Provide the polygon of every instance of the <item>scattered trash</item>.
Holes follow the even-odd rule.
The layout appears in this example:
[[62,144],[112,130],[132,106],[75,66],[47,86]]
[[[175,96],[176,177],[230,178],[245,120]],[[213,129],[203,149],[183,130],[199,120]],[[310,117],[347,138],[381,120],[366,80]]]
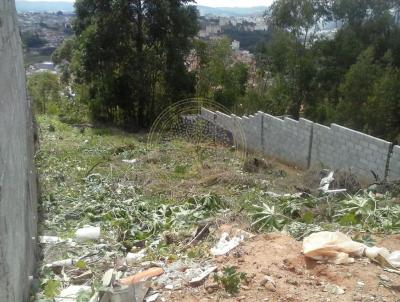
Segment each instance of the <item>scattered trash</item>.
[[77,276],[73,276],[71,279],[71,281],[75,284],[81,284],[85,282],[93,277],[93,273],[91,271],[87,271]]
[[72,285],[62,290],[60,294],[55,299],[56,302],[76,302],[79,295],[83,292],[91,292],[91,290],[92,290],[90,286],[80,285]]
[[307,257],[317,260],[331,262],[337,264],[352,263],[355,259],[348,256],[352,256],[359,257],[364,256],[377,263],[384,268],[390,268],[388,269],[399,267],[400,250],[390,253],[388,249],[381,247],[369,247],[362,243],[354,241],[348,236],[340,232],[317,232],[303,239],[303,254]]
[[160,293],[159,293],[155,292],[157,293],[152,293],[146,296],[144,300],[146,302],[153,302],[157,300],[160,295]]
[[71,259],[66,259],[52,262],[51,264],[47,264],[44,266],[49,267],[60,267],[69,266],[73,266],[75,262],[74,260],[70,258]]
[[91,240],[95,240],[99,239],[100,235],[100,227],[86,226],[86,227],[78,229],[75,234],[77,240],[80,241]]
[[334,172],[332,171],[330,171],[328,175],[325,177],[321,179],[320,186],[318,189],[324,193],[336,193],[345,192],[348,190],[344,189],[334,189],[330,190],[329,188],[331,184],[334,180],[334,176],[333,178]]
[[130,164],[134,164],[139,160],[135,159],[127,160],[128,159],[123,159],[122,162]]
[[126,263],[129,265],[133,265],[137,263],[143,258],[144,258],[146,254],[145,253],[145,249],[142,249],[142,250],[136,253],[128,253],[126,257]]
[[56,236],[39,236],[39,242],[42,244],[51,244],[58,243],[62,242],[61,238]]
[[189,282],[190,285],[196,287],[196,286],[200,286],[206,279],[211,273],[217,270],[217,267],[215,266],[208,268],[204,271],[198,276],[194,278],[192,278]]
[[165,289],[170,290],[171,290],[175,287],[171,284],[168,285],[167,286],[166,284]]
[[150,286],[150,282],[140,282],[134,285],[122,285],[121,287],[109,288],[105,291],[101,292],[102,296],[99,302],[143,302],[146,294]]
[[230,239],[228,234],[229,233],[225,232],[221,235],[220,239],[214,247],[210,249],[210,253],[214,256],[219,256],[223,255],[227,253],[239,245],[246,237],[246,233],[250,234],[246,232],[244,233],[239,233],[239,234]]
[[115,273],[114,269],[108,269],[104,274],[102,280],[102,284],[104,287],[108,287],[115,279]]
[[393,251],[388,257],[387,259],[391,264],[393,267],[400,268],[400,251]]
[[345,292],[346,291],[342,288],[336,285],[330,284],[326,284],[323,290],[325,292],[327,292],[331,294],[338,295],[343,295]]
[[280,194],[270,191],[264,191],[263,194],[270,197],[275,198],[291,198],[296,199],[301,198],[303,197],[305,193],[301,193],[287,194],[289,193],[284,194]]
[[314,233],[303,239],[303,254],[307,257],[316,260],[332,262],[338,264],[350,263],[354,262],[354,258],[348,256],[362,256],[366,246],[361,243],[353,241],[350,237],[340,232],[317,232],[319,233]]
[[158,267],[154,267],[147,270],[138,273],[132,276],[126,277],[118,280],[119,283],[125,285],[129,285],[137,283],[141,281],[146,280],[152,277],[158,276],[164,273],[164,272],[163,268]]

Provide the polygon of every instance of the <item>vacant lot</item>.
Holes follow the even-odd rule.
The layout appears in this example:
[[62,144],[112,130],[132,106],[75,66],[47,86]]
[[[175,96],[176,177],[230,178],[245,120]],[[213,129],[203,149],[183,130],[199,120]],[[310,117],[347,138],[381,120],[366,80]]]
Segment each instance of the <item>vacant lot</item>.
[[[252,153],[244,162],[232,148],[205,141],[195,144],[178,139],[165,140],[157,147],[148,147],[146,135],[128,134],[116,129],[96,128],[86,125],[66,125],[55,118],[40,116],[39,120],[40,134],[40,149],[36,156],[41,190],[41,235],[58,236],[57,242],[41,244],[43,260],[39,269],[40,281],[35,284],[36,300],[51,301],[70,285],[88,285],[92,289],[80,293],[78,301],[88,301],[94,292],[102,289],[101,281],[105,272],[111,268],[119,276],[134,274],[147,266],[162,266],[166,273],[152,283],[151,291],[160,293],[158,300],[192,301],[237,300],[250,301],[396,301],[400,284],[400,276],[383,271],[381,267],[363,259],[349,265],[319,264],[305,259],[301,252],[301,238],[315,231],[326,230],[340,230],[367,244],[384,246],[392,250],[399,249],[400,209],[396,188],[382,190],[378,185],[369,192],[360,191],[357,182],[344,172],[335,185],[354,188],[354,195],[322,196],[317,190],[321,178],[319,168],[304,172]],[[174,269],[182,273],[196,266],[216,265],[221,272],[228,267],[247,274],[240,281],[238,293],[230,295],[222,283],[214,282],[212,273],[206,282],[190,287],[182,274],[174,274]],[[225,228],[232,232],[232,227],[256,234],[225,256],[212,257],[209,252]],[[88,241],[77,241],[75,232],[86,225],[97,226],[102,230],[99,239]],[[140,252],[144,255],[134,263],[125,263],[126,254]],[[45,265],[64,259],[73,259],[73,263],[66,265]]]

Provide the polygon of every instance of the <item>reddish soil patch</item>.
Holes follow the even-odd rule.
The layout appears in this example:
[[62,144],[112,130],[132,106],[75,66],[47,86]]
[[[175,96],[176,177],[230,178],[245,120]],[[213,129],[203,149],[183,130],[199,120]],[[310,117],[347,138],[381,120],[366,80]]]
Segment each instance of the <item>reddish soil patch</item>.
[[[243,282],[239,294],[233,297],[228,295],[222,288],[211,290],[210,286],[214,284],[211,277],[202,285],[196,288],[187,287],[180,290],[171,292],[168,301],[279,301],[392,301],[400,301],[400,275],[387,272],[378,266],[364,258],[356,259],[355,263],[347,265],[321,264],[311,260],[307,260],[301,253],[301,243],[286,235],[272,233],[257,236],[244,242],[241,246],[230,252],[228,256],[216,257],[215,261],[221,270],[224,266],[233,265],[238,271],[247,273],[247,282]],[[400,234],[379,239],[376,245],[386,247],[392,250],[400,250]],[[272,278],[275,286],[268,281],[264,286],[262,281],[266,275]],[[391,289],[382,285],[382,274],[384,279],[391,279],[386,284],[390,284]],[[345,291],[341,294],[334,291],[337,286]]]

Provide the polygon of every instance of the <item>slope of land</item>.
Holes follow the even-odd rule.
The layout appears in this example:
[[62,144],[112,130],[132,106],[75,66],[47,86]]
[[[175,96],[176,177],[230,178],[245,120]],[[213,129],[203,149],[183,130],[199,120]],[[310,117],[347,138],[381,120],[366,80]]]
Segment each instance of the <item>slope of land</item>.
[[[169,301],[396,301],[400,283],[400,276],[383,271],[381,267],[364,259],[348,265],[319,264],[305,259],[301,252],[301,239],[308,234],[320,230],[340,230],[360,239],[395,250],[400,248],[399,235],[390,235],[399,231],[400,210],[399,199],[391,194],[370,193],[368,198],[361,194],[354,197],[347,195],[338,199],[317,195],[320,174],[314,171],[303,172],[261,156],[249,155],[244,163],[236,156],[235,150],[207,141],[195,144],[179,139],[163,139],[158,146],[148,145],[146,135],[129,134],[116,129],[94,127],[90,125],[67,125],[52,117],[39,116],[40,150],[36,156],[41,188],[41,235],[56,236],[53,243],[42,243],[42,262],[39,268],[40,282],[36,282],[37,301],[50,301],[71,285],[88,285],[90,290],[80,296],[79,301],[88,301],[95,291],[102,290],[101,281],[106,271],[113,269],[116,276],[131,275],[151,266],[161,266],[166,273],[153,280],[150,291]],[[246,273],[237,294],[229,294],[221,284],[215,284],[212,275],[204,282],[189,287],[187,278],[212,265],[217,266],[219,272],[232,266],[237,272]],[[255,234],[255,238],[247,239],[225,256],[213,257],[209,252],[224,230],[233,226]],[[101,228],[101,237],[91,241],[79,241],[75,232],[86,225],[97,226]],[[125,262],[128,252],[140,257],[133,262]],[[69,264],[54,264],[54,261],[73,259]],[[375,234],[365,237],[367,231]]]

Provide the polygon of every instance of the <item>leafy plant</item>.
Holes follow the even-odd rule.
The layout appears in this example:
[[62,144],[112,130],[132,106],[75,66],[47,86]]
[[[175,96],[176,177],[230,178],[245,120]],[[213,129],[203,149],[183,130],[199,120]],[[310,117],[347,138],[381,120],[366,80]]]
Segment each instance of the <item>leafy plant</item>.
[[44,285],[44,289],[43,294],[44,292],[45,297],[49,298],[53,298],[57,296],[61,291],[60,289],[61,285],[60,281],[56,280],[47,280]]
[[264,202],[260,205],[253,206],[254,212],[252,216],[253,220],[252,226],[258,226],[258,230],[265,229],[269,231],[280,230],[282,229],[286,222],[291,220],[290,218],[280,213],[274,205],[270,205]]
[[228,266],[223,268],[222,275],[214,274],[214,281],[220,284],[224,287],[225,291],[233,295],[238,293],[240,288],[240,284],[243,279],[245,279],[246,275],[245,273],[241,272],[237,272],[235,268],[232,266]]

